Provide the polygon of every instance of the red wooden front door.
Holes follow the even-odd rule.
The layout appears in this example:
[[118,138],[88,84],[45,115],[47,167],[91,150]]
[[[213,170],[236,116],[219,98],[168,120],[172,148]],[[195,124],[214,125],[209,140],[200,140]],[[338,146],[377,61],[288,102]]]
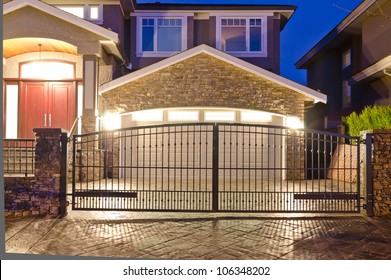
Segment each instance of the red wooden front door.
[[19,119],[18,138],[29,138],[34,137],[33,128],[59,128],[70,129],[76,117],[76,82],[21,82],[21,91],[19,107]]

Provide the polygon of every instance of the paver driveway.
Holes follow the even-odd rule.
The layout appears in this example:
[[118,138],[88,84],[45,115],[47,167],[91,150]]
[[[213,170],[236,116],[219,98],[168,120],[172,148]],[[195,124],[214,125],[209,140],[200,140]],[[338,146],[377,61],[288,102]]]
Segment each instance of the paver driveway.
[[233,259],[291,259],[306,260],[329,259],[337,260],[344,259],[391,259],[391,220],[373,219],[361,216],[321,217],[268,217],[253,215],[229,215],[163,213],[93,212],[82,212],[72,211],[63,219],[32,218],[34,217],[6,221],[6,253],[17,253],[74,256],[93,256],[127,258],[170,259],[216,259],[220,260]]

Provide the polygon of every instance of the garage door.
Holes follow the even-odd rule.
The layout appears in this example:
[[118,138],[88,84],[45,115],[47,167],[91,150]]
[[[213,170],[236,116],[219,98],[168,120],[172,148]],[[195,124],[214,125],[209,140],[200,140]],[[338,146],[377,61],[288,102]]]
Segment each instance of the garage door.
[[[171,208],[173,203],[175,208],[190,210],[212,210],[212,202],[213,168],[214,164],[218,165],[219,195],[219,210],[254,210],[255,201],[261,198],[253,195],[258,190],[269,192],[271,187],[269,181],[283,181],[283,159],[284,155],[283,140],[280,129],[253,126],[248,123],[269,124],[282,124],[284,118],[278,115],[255,111],[210,108],[206,109],[193,108],[189,109],[156,110],[140,112],[124,116],[122,120],[122,127],[138,127],[133,133],[138,133],[132,137],[124,136],[122,143],[122,147],[133,147],[129,149],[122,149],[121,160],[125,167],[121,171],[120,177],[131,179],[134,186],[143,185],[147,190],[146,195],[150,195],[149,190],[161,190],[162,194],[171,197],[155,198],[159,201],[164,202],[163,208]],[[228,122],[232,123],[225,125],[219,125],[218,142],[214,144],[213,122]],[[218,163],[213,163],[213,149],[218,149]],[[238,121],[242,121],[250,125],[232,125]],[[149,127],[152,123],[160,126]],[[188,203],[190,200],[199,203]],[[187,124],[182,122],[192,122]]]
[[[213,137],[209,126],[174,126],[179,123],[190,123],[226,122],[235,123],[240,122],[246,124],[259,124],[283,126],[283,117],[279,115],[256,111],[213,108],[204,109],[196,108],[184,109],[150,110],[126,115],[122,117],[122,127],[140,127],[154,125],[174,125],[158,128],[152,134],[147,127],[140,137],[127,138],[126,147],[150,147],[149,151],[140,149],[136,152],[127,150],[127,154],[121,154],[126,167],[132,163],[139,162],[146,166],[183,166],[197,159],[205,165],[212,165],[211,148]],[[257,167],[263,167],[262,174],[254,174],[265,180],[278,179],[282,178],[282,172],[277,169],[282,168],[283,156],[283,139],[279,133],[250,126],[221,126],[219,134],[219,165],[222,169],[220,176],[232,180],[233,175],[237,178],[239,186],[243,182],[243,178],[247,176],[240,169],[249,169]],[[168,178],[173,177],[177,178],[178,174],[172,172],[165,174],[159,174],[165,170],[157,170],[153,176]],[[189,177],[199,176],[203,177],[207,174],[193,174],[189,170]],[[123,176],[130,177],[130,170],[125,170]],[[149,152],[152,156],[145,156]],[[234,169],[239,172],[233,174]]]

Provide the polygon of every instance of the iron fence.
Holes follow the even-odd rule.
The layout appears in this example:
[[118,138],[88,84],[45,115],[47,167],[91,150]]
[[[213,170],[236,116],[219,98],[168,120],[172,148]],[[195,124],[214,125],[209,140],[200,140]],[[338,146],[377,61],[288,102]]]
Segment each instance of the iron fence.
[[34,175],[35,161],[35,149],[34,147],[35,139],[4,139],[3,141],[4,145],[3,149],[4,153],[4,175],[18,175],[29,176]]
[[192,124],[173,124],[154,126],[136,127],[73,136],[73,179],[72,186],[73,208],[82,210],[101,209],[107,210],[168,211],[280,212],[358,212],[360,205],[360,151],[358,138],[333,133],[300,129],[296,130],[285,127],[260,125],[211,123],[196,123]]

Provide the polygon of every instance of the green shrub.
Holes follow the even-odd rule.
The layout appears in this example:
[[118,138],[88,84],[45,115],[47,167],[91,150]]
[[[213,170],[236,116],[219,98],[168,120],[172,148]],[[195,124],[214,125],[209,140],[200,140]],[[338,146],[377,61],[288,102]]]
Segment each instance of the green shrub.
[[345,123],[348,128],[349,135],[354,136],[360,136],[360,132],[371,129],[391,129],[391,106],[369,106],[364,108],[364,109],[359,115],[355,112],[346,117],[342,117],[342,121]]

